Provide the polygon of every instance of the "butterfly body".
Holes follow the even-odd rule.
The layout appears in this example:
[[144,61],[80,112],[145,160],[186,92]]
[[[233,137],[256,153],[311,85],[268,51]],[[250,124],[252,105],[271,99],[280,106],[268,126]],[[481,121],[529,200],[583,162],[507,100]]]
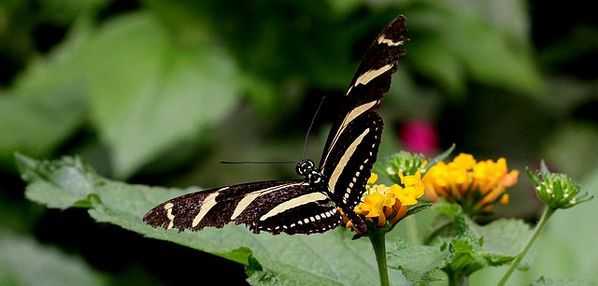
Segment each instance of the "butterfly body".
[[366,53],[337,111],[338,117],[333,122],[318,168],[312,160],[303,160],[296,165],[296,172],[304,179],[265,181],[233,185],[185,195],[167,201],[155,207],[144,216],[144,221],[155,227],[171,228],[197,231],[207,227],[222,227],[227,223],[245,224],[254,232],[266,231],[272,233],[302,234],[321,233],[336,227],[344,221],[341,212],[350,219],[358,231],[362,233],[367,231],[365,224],[361,218],[354,213],[353,209],[360,201],[376,157],[380,143],[383,123],[378,111],[383,96],[389,89],[392,75],[397,69],[396,60],[405,53],[400,49],[405,40],[405,17],[399,16],[389,24],[372,44]]

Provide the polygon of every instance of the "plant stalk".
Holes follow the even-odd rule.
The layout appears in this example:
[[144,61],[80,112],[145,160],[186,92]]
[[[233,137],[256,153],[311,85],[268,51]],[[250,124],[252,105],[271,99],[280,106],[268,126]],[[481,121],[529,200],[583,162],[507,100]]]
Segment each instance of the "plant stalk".
[[536,239],[550,217],[554,213],[556,209],[551,208],[548,206],[546,206],[541,217],[532,234],[522,249],[517,255],[515,259],[511,264],[509,268],[497,285],[500,286],[504,286],[507,281],[510,277],[528,251],[533,243]]
[[409,238],[411,245],[418,245],[419,241],[418,237],[419,237],[418,233],[417,224],[414,217],[410,216],[406,218],[409,237]]
[[375,253],[378,270],[380,281],[381,286],[390,286],[389,280],[387,262],[385,240],[385,234],[386,234],[385,230],[381,229],[382,230],[376,230],[369,233],[368,236],[370,240],[373,247]]

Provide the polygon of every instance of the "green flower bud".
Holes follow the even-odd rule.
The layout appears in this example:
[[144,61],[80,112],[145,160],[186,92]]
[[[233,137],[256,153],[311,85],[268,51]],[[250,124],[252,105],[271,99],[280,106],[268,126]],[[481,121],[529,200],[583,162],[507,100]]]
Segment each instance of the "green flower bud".
[[399,174],[408,175],[415,175],[419,171],[424,168],[427,164],[426,157],[420,154],[415,154],[404,151],[400,152],[392,155],[386,162],[384,172],[392,181],[396,183],[401,181]]
[[543,162],[541,171],[534,172],[529,170],[527,170],[528,177],[532,180],[535,186],[536,193],[540,199],[540,200],[553,209],[564,209],[569,208],[581,203],[591,200],[594,196],[589,196],[587,192],[581,194],[581,188],[568,176],[566,174],[549,172]]

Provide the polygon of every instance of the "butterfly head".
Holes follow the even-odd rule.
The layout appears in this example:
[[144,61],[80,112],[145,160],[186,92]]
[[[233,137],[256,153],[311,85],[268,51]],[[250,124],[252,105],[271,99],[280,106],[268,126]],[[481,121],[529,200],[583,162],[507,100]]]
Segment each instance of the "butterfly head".
[[309,183],[313,185],[316,184],[320,184],[324,182],[324,176],[317,170],[316,170],[314,162],[311,160],[307,159],[298,163],[296,167],[296,171],[299,175],[304,176]]
[[296,173],[302,176],[306,176],[310,173],[315,170],[315,165],[313,161],[309,159],[304,159],[306,160],[303,160],[296,165]]

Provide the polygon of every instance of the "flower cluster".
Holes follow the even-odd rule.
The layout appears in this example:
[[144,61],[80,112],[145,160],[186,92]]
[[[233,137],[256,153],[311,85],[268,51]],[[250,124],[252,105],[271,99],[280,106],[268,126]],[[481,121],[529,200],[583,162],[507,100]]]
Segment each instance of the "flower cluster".
[[489,212],[492,208],[495,201],[505,205],[509,200],[509,195],[505,193],[505,189],[517,183],[518,174],[517,170],[508,170],[506,161],[503,157],[495,161],[489,160],[477,162],[473,156],[469,154],[461,153],[448,163],[440,162],[433,166],[426,174],[423,180],[425,187],[426,195],[430,200],[436,201],[440,196],[450,202],[455,202],[460,204],[466,212],[472,215],[485,212]]
[[[420,172],[418,171],[412,175],[404,175],[400,172],[401,185],[395,184],[388,186],[381,184],[375,184],[378,178],[377,174],[373,173],[368,181],[366,188],[366,193],[363,203],[359,204],[355,209],[356,214],[360,215],[380,228],[394,225],[405,216],[410,207],[418,203],[418,199],[424,195],[424,186],[422,182]],[[346,226],[351,227],[350,221]]]

